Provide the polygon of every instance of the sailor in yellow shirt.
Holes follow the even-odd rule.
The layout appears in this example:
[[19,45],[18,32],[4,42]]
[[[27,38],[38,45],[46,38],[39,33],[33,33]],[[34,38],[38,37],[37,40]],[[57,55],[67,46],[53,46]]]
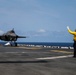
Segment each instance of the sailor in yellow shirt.
[[74,36],[73,41],[74,39],[74,45],[73,43],[74,51],[74,56],[72,57],[76,57],[76,30],[74,31],[70,30],[69,26],[67,26],[68,32]]

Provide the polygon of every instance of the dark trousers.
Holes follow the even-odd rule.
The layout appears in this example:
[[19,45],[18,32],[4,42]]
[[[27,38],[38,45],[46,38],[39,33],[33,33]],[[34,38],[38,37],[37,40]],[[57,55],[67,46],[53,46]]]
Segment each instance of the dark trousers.
[[74,41],[74,46],[73,44],[74,50],[74,57],[76,57],[76,41]]

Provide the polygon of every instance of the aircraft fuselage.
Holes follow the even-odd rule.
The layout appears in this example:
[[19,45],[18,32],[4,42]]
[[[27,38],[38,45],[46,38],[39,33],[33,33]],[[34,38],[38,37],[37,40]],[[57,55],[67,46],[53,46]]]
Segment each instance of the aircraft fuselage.
[[0,40],[9,41],[17,41],[17,36],[13,36],[7,35],[2,35],[4,36],[0,36]]

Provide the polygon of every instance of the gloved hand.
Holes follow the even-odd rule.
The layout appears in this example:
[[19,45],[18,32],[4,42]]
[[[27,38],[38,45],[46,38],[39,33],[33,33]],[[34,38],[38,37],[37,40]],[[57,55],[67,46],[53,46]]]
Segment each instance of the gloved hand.
[[69,26],[67,26],[68,31],[69,30]]

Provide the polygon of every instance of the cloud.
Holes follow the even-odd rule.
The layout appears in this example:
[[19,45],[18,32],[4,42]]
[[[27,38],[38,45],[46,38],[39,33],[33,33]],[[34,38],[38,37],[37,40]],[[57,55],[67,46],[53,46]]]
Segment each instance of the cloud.
[[35,31],[30,31],[26,32],[28,36],[34,37],[38,37],[45,36],[47,35],[47,31],[44,29],[40,29]]
[[47,36],[47,31],[44,29],[40,29],[36,31],[35,32],[34,36],[38,36],[36,37],[40,36],[38,37]]
[[43,29],[41,29],[37,31],[40,33],[43,33],[47,31]]

